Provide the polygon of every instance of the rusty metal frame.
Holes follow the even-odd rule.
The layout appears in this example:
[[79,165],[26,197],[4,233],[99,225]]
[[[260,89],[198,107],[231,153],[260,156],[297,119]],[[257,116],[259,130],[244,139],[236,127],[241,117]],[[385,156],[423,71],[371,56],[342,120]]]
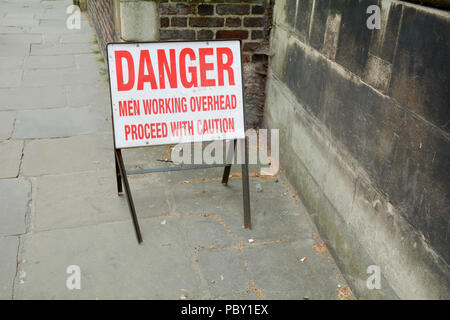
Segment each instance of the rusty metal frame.
[[[233,148],[230,148],[227,158],[226,164],[195,165],[191,165],[171,167],[164,167],[147,169],[133,170],[126,171],[123,159],[121,149],[115,149],[115,161],[117,188],[118,195],[122,194],[125,191],[126,196],[135,231],[138,243],[142,243],[143,240],[130,187],[127,176],[130,175],[150,173],[198,169],[220,167],[224,167],[224,171],[222,179],[222,183],[225,187],[227,185],[231,169],[232,161],[236,148],[237,140],[233,140]],[[249,186],[248,163],[248,143],[247,138],[245,138],[244,148],[245,156],[244,154],[245,162],[241,165],[242,169],[243,206],[244,212],[244,227],[251,229],[250,195]]]

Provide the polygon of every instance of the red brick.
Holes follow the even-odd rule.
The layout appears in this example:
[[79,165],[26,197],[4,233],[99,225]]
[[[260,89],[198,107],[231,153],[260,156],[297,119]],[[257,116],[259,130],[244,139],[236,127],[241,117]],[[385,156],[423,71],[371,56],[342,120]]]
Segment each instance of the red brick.
[[216,6],[216,12],[220,15],[245,15],[250,13],[250,6],[247,4],[221,4]]
[[224,19],[222,18],[202,17],[192,17],[190,18],[189,19],[189,26],[194,27],[222,27],[224,24]]
[[203,4],[199,4],[197,8],[197,13],[200,15],[213,15],[214,13],[214,7],[213,5]]
[[214,32],[211,30],[203,29],[205,30],[199,30],[197,33],[197,39],[202,40],[210,40],[214,39]]
[[243,40],[248,38],[248,31],[244,30],[218,30],[216,33],[216,39],[243,39]]
[[160,39],[163,40],[194,40],[195,38],[195,31],[191,29],[172,29],[174,30],[168,29],[163,29],[161,30],[160,31]]
[[241,18],[237,17],[235,18],[226,18],[226,23],[224,24],[228,27],[240,27],[241,25]]
[[264,27],[264,18],[260,17],[245,17],[244,20],[244,26],[247,27]]
[[183,17],[171,17],[171,24],[169,24],[173,27],[187,27],[187,18]]
[[168,17],[161,17],[160,20],[160,25],[163,29],[164,28],[169,26],[169,22],[170,22]]

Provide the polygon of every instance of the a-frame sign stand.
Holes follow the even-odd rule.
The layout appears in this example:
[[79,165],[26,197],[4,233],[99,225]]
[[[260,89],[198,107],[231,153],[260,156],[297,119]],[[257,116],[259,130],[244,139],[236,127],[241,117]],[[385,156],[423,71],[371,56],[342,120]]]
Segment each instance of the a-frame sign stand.
[[[202,165],[192,165],[168,167],[134,170],[127,171],[124,164],[121,149],[115,148],[115,161],[118,195],[122,194],[124,188],[138,243],[141,243],[143,240],[139,224],[133,199],[127,175],[141,174],[159,172],[177,171],[182,170],[198,169],[218,167],[224,167],[224,170],[222,178],[222,184],[227,186],[232,164],[237,143],[237,140],[232,140],[233,148],[230,147],[227,156],[226,164]],[[244,227],[251,229],[251,221],[250,198],[249,185],[248,162],[248,143],[247,139],[244,139],[244,162],[241,166],[242,170],[243,207],[244,215]]]

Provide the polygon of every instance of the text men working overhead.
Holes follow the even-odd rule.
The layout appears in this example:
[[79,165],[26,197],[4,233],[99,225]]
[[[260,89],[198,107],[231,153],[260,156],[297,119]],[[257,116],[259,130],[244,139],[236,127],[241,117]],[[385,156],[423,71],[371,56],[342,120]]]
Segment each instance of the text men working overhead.
[[[134,147],[218,140],[232,140],[235,144],[238,139],[245,139],[241,51],[241,44],[239,40],[227,41],[130,43],[110,43],[107,47],[113,122],[118,194],[122,192],[122,180],[139,244],[142,238],[129,184],[126,174],[134,174],[204,168],[214,166],[225,166],[222,182],[226,186],[230,172],[231,163],[216,163],[212,165],[202,165],[141,169],[127,172],[122,157],[121,149]],[[244,208],[244,227],[251,228],[248,168],[247,142],[244,149],[245,160],[242,166],[242,177]],[[232,159],[234,148],[230,148],[226,159]]]
[[176,42],[156,43],[112,44],[108,45],[108,54],[116,148],[123,148],[141,146],[229,139],[241,139],[245,137],[243,108],[240,41],[211,41],[209,42]]

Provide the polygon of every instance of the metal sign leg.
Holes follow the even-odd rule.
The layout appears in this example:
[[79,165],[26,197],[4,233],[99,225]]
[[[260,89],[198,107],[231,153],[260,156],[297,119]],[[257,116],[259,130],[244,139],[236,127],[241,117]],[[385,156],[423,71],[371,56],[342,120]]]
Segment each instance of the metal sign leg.
[[242,181],[243,193],[244,215],[244,227],[247,228],[251,229],[251,223],[250,200],[249,182],[248,165],[248,141],[246,137],[245,140],[245,145],[244,149],[245,157],[245,161],[243,165],[242,163]]
[[122,183],[121,175],[118,160],[117,162],[117,157],[115,154],[115,165],[116,173],[117,187],[118,195],[119,195],[123,192]]
[[122,177],[128,202],[129,207],[133,222],[138,242],[138,243],[142,243],[142,237],[140,229],[138,220],[136,214],[136,212],[127,177],[125,168],[122,157],[121,151],[120,149],[116,149],[115,154],[116,160],[116,164],[118,164],[119,169],[121,177]]
[[231,142],[232,144],[233,142],[233,148],[230,148],[228,151],[227,157],[226,159],[227,163],[225,167],[222,180],[222,184],[227,185],[231,168],[232,163],[236,148],[237,141],[236,139]]

